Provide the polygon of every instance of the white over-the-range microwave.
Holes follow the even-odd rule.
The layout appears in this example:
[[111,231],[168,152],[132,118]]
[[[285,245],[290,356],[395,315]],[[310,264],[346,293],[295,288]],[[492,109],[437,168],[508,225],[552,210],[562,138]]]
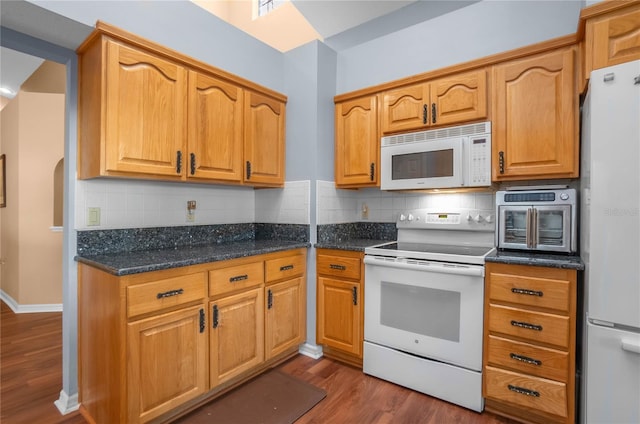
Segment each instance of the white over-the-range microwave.
[[381,137],[381,190],[402,190],[480,187],[491,185],[491,122],[482,122],[473,124]]

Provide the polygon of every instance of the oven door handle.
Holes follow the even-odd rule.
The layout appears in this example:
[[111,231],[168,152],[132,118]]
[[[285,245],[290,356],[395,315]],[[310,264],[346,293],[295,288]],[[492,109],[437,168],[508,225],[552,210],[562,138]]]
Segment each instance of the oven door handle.
[[484,276],[484,266],[476,265],[477,266],[457,265],[449,265],[442,263],[437,263],[417,260],[395,259],[391,259],[365,255],[364,259],[364,263],[369,265],[394,268],[408,270],[413,270],[425,272],[432,272],[471,276]]

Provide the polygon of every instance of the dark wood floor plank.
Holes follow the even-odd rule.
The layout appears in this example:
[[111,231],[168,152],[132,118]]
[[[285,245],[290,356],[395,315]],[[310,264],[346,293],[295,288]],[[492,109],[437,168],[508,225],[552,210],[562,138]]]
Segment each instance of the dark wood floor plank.
[[[296,422],[296,424],[427,424],[455,423],[476,424],[506,424],[512,421],[485,412],[480,414],[376,378],[365,374],[359,369],[325,358],[317,360],[300,355],[279,366],[280,370],[310,383],[327,391],[327,397]],[[27,424],[36,423],[59,424],[87,424],[78,412],[62,416],[53,403],[58,397],[62,385],[61,358],[61,313],[25,314],[15,314],[1,301],[2,307],[0,313],[0,423],[5,424]]]

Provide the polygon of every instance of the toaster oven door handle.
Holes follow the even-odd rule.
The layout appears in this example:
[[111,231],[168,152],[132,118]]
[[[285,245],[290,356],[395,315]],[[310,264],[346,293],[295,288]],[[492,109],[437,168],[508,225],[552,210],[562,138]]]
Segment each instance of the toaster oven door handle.
[[526,230],[525,234],[526,238],[526,244],[527,248],[532,248],[532,208],[528,208],[526,212],[526,217],[525,224]]
[[532,219],[531,223],[532,229],[532,248],[536,248],[538,243],[538,211],[536,208],[532,208]]

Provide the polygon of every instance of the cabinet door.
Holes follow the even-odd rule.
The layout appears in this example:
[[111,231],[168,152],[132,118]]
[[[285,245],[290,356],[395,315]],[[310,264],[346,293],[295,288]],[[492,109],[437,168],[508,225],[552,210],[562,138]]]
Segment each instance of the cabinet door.
[[212,388],[263,362],[264,356],[264,321],[263,288],[259,287],[236,295],[226,297],[210,303],[211,323],[210,348],[210,384]]
[[429,90],[429,83],[422,83],[384,92],[382,95],[382,118],[381,127],[382,133],[389,133],[410,130],[416,130],[425,128],[430,125],[431,113]]
[[243,92],[240,87],[200,73],[189,71],[189,111],[188,148],[189,156],[185,162],[187,177],[236,182],[241,182],[243,169],[242,164],[243,135],[242,118]]
[[285,176],[285,103],[269,97],[249,91],[245,91],[244,98],[244,143],[245,165],[244,181],[249,184],[264,186],[283,186]]
[[431,82],[430,94],[431,98],[431,124],[449,124],[487,118],[487,91],[486,70],[482,70],[455,75]]
[[319,344],[323,344],[361,357],[362,351],[361,316],[362,301],[360,283],[344,281],[319,276],[318,281],[317,312],[317,340]]
[[335,182],[338,187],[356,187],[379,186],[379,143],[377,127],[377,96],[371,96],[335,104]]
[[578,98],[575,86],[574,59],[574,48],[568,48],[500,64],[493,68],[493,79],[495,86],[493,104],[493,180],[561,178],[578,176],[578,135],[577,130]]
[[266,360],[286,350],[302,343],[305,334],[304,305],[305,298],[304,281],[299,277],[294,279],[271,285],[265,288],[266,296],[265,347]]
[[106,86],[105,166],[107,171],[125,172],[179,177],[183,174],[178,164],[186,137],[186,71],[183,67],[155,56],[124,46],[108,40],[107,45]]
[[640,59],[640,4],[629,2],[629,7],[588,20],[586,26],[585,40],[586,46],[586,77],[588,78],[592,70],[603,68],[635,60]]
[[204,304],[133,322],[128,323],[128,388],[129,422],[146,422],[207,391],[207,331]]

